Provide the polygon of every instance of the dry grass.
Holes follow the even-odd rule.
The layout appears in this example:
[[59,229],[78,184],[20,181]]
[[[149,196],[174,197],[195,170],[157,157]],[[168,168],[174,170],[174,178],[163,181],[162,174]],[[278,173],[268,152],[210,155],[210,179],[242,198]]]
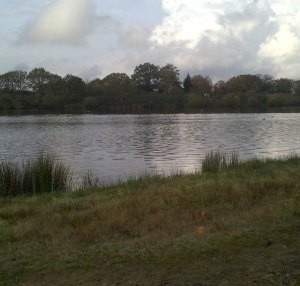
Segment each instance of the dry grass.
[[[21,275],[18,269],[22,269],[22,264],[31,273],[39,273],[39,264],[45,258],[47,263],[46,268],[57,269],[60,261],[64,261],[61,269],[67,269],[65,257],[71,256],[74,269],[82,266],[86,267],[94,259],[113,261],[121,257],[127,261],[161,261],[166,259],[170,263],[177,263],[176,256],[184,260],[191,256],[218,251],[231,251],[230,239],[241,236],[250,237],[246,244],[252,245],[258,238],[258,234],[276,236],[282,228],[288,229],[299,220],[300,212],[299,182],[300,160],[296,156],[274,160],[255,160],[238,164],[221,172],[185,175],[174,175],[168,178],[156,176],[124,183],[106,188],[69,193],[44,194],[30,198],[0,199],[0,243],[3,247],[0,251],[0,264],[6,259],[6,266],[0,266],[0,279],[10,284],[13,275]],[[13,247],[18,254],[16,260],[9,262],[12,258],[8,248]],[[11,275],[6,279],[1,273],[9,269]],[[35,260],[40,262],[32,268],[28,268]],[[292,236],[295,230],[284,230]],[[42,258],[44,250],[50,257]],[[218,244],[220,240],[228,243]]]
[[[169,178],[157,177],[145,179],[146,183],[142,180],[133,188],[130,182],[104,189],[86,192],[82,191],[72,194],[66,194],[35,197],[28,199],[19,198],[15,201],[7,200],[0,209],[0,218],[8,223],[13,222],[6,233],[10,241],[18,241],[35,233],[36,239],[46,237],[57,240],[71,239],[77,241],[103,241],[110,239],[141,237],[158,232],[162,232],[167,235],[183,234],[189,232],[193,232],[197,227],[202,225],[206,227],[207,231],[225,230],[235,224],[239,226],[245,221],[245,215],[248,220],[256,221],[260,215],[262,207],[266,210],[273,207],[273,200],[288,199],[288,191],[298,184],[297,174],[287,176],[287,172],[280,169],[270,170],[273,175],[265,176],[252,175],[239,170],[233,170],[213,175],[176,175]],[[247,170],[248,165],[261,164],[262,169],[265,163],[252,161],[244,164],[243,168]],[[251,209],[252,218],[250,218],[249,209]],[[63,227],[63,232],[58,231]]]

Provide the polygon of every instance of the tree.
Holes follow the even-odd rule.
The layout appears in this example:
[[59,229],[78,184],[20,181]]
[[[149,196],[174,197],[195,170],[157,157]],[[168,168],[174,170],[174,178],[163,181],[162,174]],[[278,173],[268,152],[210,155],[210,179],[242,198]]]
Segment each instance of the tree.
[[26,71],[22,71],[18,70],[16,71],[11,71],[4,74],[0,76],[0,89],[4,90],[13,91],[19,91],[26,90],[27,88],[27,73]]
[[158,86],[160,92],[167,93],[169,94],[172,93],[180,88],[179,71],[176,66],[175,66],[171,64],[167,64],[166,66],[162,67],[159,71],[160,78]]
[[18,71],[14,71],[13,74],[15,85],[15,89],[19,91],[26,90],[28,85],[27,82],[27,73],[26,71],[16,70]]
[[53,79],[42,85],[40,87],[37,93],[41,101],[41,107],[47,109],[59,109],[63,108],[67,95],[67,90],[65,81],[60,77],[56,77],[58,78]]
[[102,80],[102,81],[105,86],[112,86],[110,87],[118,86],[122,86],[129,85],[131,80],[130,81],[130,77],[125,73],[112,73],[108,75]]
[[4,90],[5,88],[5,79],[4,74],[1,74],[0,77],[0,90]]
[[132,80],[134,85],[143,90],[148,91],[153,91],[157,89],[158,88],[158,84],[160,79],[159,66],[154,65],[149,63],[145,63],[136,67],[132,76]]
[[293,85],[292,80],[285,78],[281,78],[275,81],[275,86],[276,92],[285,93],[290,93],[292,89]]
[[192,83],[190,75],[188,74],[184,80],[183,83],[183,85],[185,92],[189,92],[192,86]]
[[88,96],[98,96],[102,94],[102,83],[100,79],[98,78],[97,78],[86,84],[86,92]]
[[69,102],[76,101],[77,101],[85,95],[85,86],[86,88],[84,81],[79,77],[69,74],[67,74],[63,79],[66,84],[66,86]]
[[215,83],[213,87],[214,93],[216,95],[225,95],[227,92],[227,87],[225,81],[221,80],[219,80],[219,81]]
[[300,80],[299,80],[295,82],[295,95],[300,96]]
[[241,103],[240,96],[236,94],[228,94],[223,97],[223,106],[227,108],[236,108],[240,107]]
[[34,68],[33,70],[29,72],[27,77],[28,81],[28,86],[34,91],[35,91],[39,90],[42,85],[45,84],[51,80],[52,80],[60,76],[56,75],[55,75],[47,71],[43,68]]
[[259,75],[260,78],[262,82],[261,91],[269,93],[273,93],[275,90],[275,84],[274,77],[270,75],[266,74],[267,75]]
[[212,92],[212,81],[209,76],[195,75],[197,76],[193,76],[191,80],[192,84],[192,90],[197,93],[203,95],[210,95]]
[[228,92],[233,93],[244,93],[251,90],[258,92],[260,92],[262,89],[263,84],[261,79],[259,76],[255,75],[240,75],[230,79],[227,83],[227,86]]

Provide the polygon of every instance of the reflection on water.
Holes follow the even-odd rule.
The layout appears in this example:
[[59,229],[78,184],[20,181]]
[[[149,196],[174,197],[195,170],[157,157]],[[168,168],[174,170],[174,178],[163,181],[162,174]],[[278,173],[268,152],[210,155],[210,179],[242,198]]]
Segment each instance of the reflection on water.
[[96,176],[105,177],[112,179],[153,170],[168,172],[173,170],[192,171],[198,168],[207,151],[221,147],[225,152],[238,151],[243,157],[266,156],[271,157],[289,153],[293,151],[300,152],[300,114],[196,114],[156,115],[86,115],[8,116],[0,117],[0,143],[1,159],[6,158],[17,160],[21,158],[34,156],[41,152],[50,152],[60,155],[79,175],[90,169]]

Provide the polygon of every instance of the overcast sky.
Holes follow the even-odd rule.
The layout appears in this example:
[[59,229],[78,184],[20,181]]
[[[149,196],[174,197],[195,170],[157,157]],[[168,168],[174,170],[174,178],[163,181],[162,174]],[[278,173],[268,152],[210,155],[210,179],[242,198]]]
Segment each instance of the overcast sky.
[[0,0],[0,73],[18,69],[29,70],[35,67],[43,67],[52,72],[62,75],[69,73],[80,76],[87,80],[102,77],[112,72],[125,72],[131,75],[136,65],[147,62],[162,66],[170,62],[179,68],[183,78],[187,73],[209,75],[214,79],[225,79],[238,74],[270,74],[276,77],[284,77],[300,79],[300,0],[145,0]]

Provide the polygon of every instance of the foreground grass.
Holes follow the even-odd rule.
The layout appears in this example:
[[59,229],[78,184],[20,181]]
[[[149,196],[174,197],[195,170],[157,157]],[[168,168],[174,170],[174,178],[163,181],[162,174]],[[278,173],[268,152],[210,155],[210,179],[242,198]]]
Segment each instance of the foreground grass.
[[296,157],[282,159],[261,161],[257,160],[236,164],[220,172],[186,175],[175,175],[169,178],[153,177],[136,180],[102,189],[93,189],[71,193],[51,193],[30,197],[4,198],[0,199],[0,285],[300,285],[300,159]]

